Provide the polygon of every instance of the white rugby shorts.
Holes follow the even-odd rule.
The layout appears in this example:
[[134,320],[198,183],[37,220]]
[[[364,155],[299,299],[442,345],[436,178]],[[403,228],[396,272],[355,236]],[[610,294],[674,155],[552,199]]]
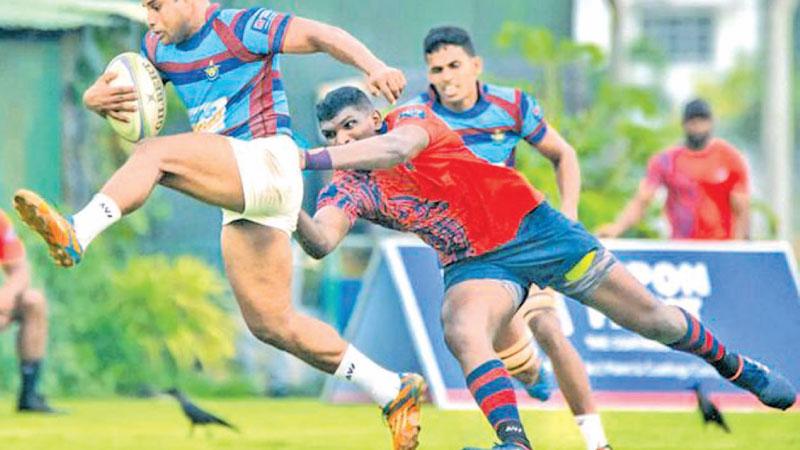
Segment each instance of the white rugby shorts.
[[223,225],[239,220],[245,220],[281,230],[290,235],[295,230],[303,197],[303,184],[302,173],[299,166],[299,149],[292,138],[283,134],[246,141],[228,137],[237,162],[244,196],[244,211],[240,213],[223,209]]

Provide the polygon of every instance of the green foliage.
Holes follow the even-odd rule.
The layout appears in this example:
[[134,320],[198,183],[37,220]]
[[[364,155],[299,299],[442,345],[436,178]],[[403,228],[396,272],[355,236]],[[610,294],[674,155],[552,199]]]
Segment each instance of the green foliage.
[[197,363],[205,369],[220,372],[234,355],[234,327],[230,317],[220,306],[224,283],[219,274],[197,259],[187,256],[179,257],[171,261],[164,256],[157,255],[132,258],[126,267],[112,275],[109,284],[113,295],[98,310],[99,316],[116,318],[106,322],[106,334],[117,335],[114,341],[125,342],[125,347],[119,348],[124,357],[114,361],[110,368],[118,375],[119,387],[153,383],[153,375],[160,374],[162,379],[159,385],[173,380],[178,372],[192,370]]
[[[556,40],[548,30],[528,27],[522,24],[506,23],[497,37],[497,43],[502,49],[516,50],[541,77],[534,82],[516,83],[519,87],[535,94],[543,106],[549,125],[555,128],[575,147],[581,161],[583,188],[579,214],[589,229],[614,219],[636,189],[648,158],[678,138],[679,127],[666,108],[663,95],[657,88],[618,85],[611,82],[604,66],[604,58],[601,50],[592,45],[577,44],[568,40]],[[552,198],[558,197],[551,165],[543,157],[533,156],[524,143],[519,154],[520,159],[519,168],[534,184]],[[564,74],[578,72],[580,80],[572,85],[564,85]],[[654,234],[646,220],[634,234],[646,236]],[[572,97],[569,103],[572,107],[566,107],[568,97]]]
[[[196,259],[186,257],[140,256],[140,244],[158,222],[170,214],[170,207],[155,195],[142,211],[128,216],[93,243],[88,256],[77,268],[66,270],[54,266],[37,236],[20,226],[18,230],[27,246],[35,283],[47,294],[50,312],[50,338],[44,378],[46,392],[68,394],[101,394],[113,391],[130,393],[151,387],[184,382],[206,387],[208,392],[221,388],[229,392],[252,391],[230,362],[234,354],[234,314],[221,307],[226,294],[224,281],[217,271]],[[65,146],[65,204],[60,210],[69,212],[82,205],[126,159],[132,147],[114,134],[104,120],[82,108],[81,97],[112,57],[124,51],[137,51],[140,34],[137,30],[103,29],[93,28],[86,36],[86,42],[74,61],[74,76],[68,80],[65,103],[70,106],[64,122],[81,124],[74,139]],[[0,337],[0,387],[6,392],[15,389],[18,382],[14,333],[3,333]],[[174,90],[170,88],[168,124],[171,132],[187,129]]]
[[[225,383],[235,369],[231,364],[236,332],[231,313],[222,306],[225,298],[224,281],[218,272],[197,259],[185,256],[172,259],[162,256],[133,256],[125,235],[132,232],[122,223],[93,244],[88,257],[76,268],[67,270],[53,266],[42,245],[29,245],[29,256],[36,271],[37,284],[44,287],[50,306],[50,343],[45,374],[47,391],[68,394],[99,394],[112,391],[130,393],[173,384],[182,379],[207,378],[206,384]],[[0,368],[15,367],[11,333],[5,333],[0,351]],[[16,381],[16,370],[4,371],[0,376],[0,384],[11,389]],[[30,232],[20,230],[27,242],[37,242]],[[203,374],[194,374],[202,366]]]

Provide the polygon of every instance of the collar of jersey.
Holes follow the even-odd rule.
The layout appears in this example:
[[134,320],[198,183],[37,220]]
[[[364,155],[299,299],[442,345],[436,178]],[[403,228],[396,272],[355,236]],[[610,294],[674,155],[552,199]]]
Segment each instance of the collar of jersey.
[[447,116],[455,118],[475,118],[484,112],[492,104],[486,100],[483,94],[485,89],[485,85],[479,81],[476,87],[478,90],[478,99],[475,105],[468,110],[461,112],[456,112],[449,109],[442,105],[438,93],[433,85],[430,86],[430,92],[429,94],[434,100],[432,109],[440,116]]
[[186,40],[175,45],[180,50],[187,51],[195,49],[198,47],[213,28],[212,23],[220,14],[220,3],[214,3],[210,5],[206,11],[206,22],[200,30]]

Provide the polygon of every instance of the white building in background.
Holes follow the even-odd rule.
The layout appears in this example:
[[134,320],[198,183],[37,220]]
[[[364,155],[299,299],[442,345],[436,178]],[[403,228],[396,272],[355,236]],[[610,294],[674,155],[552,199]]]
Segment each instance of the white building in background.
[[[761,18],[758,0],[618,0],[621,8],[623,45],[626,51],[640,39],[646,39],[663,49],[668,60],[666,73],[653,74],[641,65],[628,61],[623,71],[626,80],[635,83],[652,82],[656,76],[661,78],[666,90],[677,105],[695,95],[694,89],[698,80],[717,77],[734,67],[739,57],[753,57],[758,50]],[[574,0],[573,37],[580,42],[593,43],[608,51],[610,44],[610,15],[606,0]]]

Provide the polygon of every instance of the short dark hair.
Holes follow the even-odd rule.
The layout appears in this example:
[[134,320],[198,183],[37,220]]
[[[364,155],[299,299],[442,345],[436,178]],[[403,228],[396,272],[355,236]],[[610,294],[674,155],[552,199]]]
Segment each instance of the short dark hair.
[[370,110],[374,108],[373,104],[362,90],[352,86],[343,86],[329,92],[316,106],[316,111],[317,119],[321,122],[331,120],[345,108],[353,106],[361,110]]
[[423,47],[425,55],[431,54],[437,51],[441,48],[447,45],[451,45],[458,46],[464,49],[466,53],[471,56],[475,56],[475,50],[472,41],[468,32],[460,27],[450,26],[443,26],[430,29],[424,41]]

